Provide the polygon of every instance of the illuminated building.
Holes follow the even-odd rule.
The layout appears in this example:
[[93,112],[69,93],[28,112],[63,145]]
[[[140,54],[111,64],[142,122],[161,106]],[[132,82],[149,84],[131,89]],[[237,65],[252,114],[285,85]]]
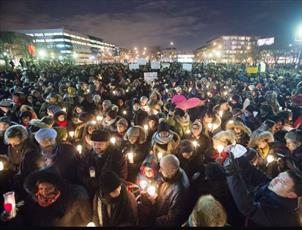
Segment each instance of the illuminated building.
[[114,61],[115,56],[119,55],[119,47],[109,43],[103,41],[103,39],[88,35],[83,34],[62,28],[56,29],[47,29],[25,30],[19,30],[17,31],[33,37],[33,41],[37,49],[42,48],[46,49],[48,58],[59,59],[61,60],[66,59],[73,59],[77,64],[107,62]]
[[254,54],[257,40],[257,37],[251,36],[221,36],[207,42],[207,44],[195,50],[195,62],[202,62],[225,63],[230,63],[234,64],[239,63],[253,63],[254,60],[253,55]]

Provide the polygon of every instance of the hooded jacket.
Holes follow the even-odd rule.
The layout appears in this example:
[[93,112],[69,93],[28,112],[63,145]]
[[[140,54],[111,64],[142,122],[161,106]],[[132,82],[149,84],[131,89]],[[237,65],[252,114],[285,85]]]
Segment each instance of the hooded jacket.
[[[24,186],[29,195],[25,201],[25,204],[20,214],[22,213],[24,218],[24,226],[41,227],[73,227],[71,226],[85,227],[91,219],[92,214],[92,210],[86,190],[82,186],[69,184],[64,183],[61,177],[50,168],[36,171],[29,175],[25,182]],[[49,182],[59,188],[61,195],[56,201],[47,207],[43,207],[38,204],[35,199],[35,194],[37,190],[36,185],[37,181]]]
[[137,225],[137,204],[134,195],[128,191],[126,186],[123,183],[121,186],[121,192],[115,203],[111,203],[106,200],[106,196],[100,191],[94,196],[93,201],[93,222],[99,227],[118,227],[133,226]]

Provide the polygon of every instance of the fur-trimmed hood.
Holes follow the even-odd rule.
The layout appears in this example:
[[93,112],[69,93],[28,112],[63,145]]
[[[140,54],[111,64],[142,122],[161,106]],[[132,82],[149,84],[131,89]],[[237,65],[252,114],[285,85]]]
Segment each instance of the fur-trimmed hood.
[[6,130],[4,134],[4,139],[5,143],[8,143],[8,136],[13,132],[17,134],[15,135],[20,134],[21,138],[21,142],[24,142],[29,136],[27,129],[24,126],[20,125],[13,125],[6,129]]
[[230,145],[236,142],[236,138],[235,134],[231,131],[227,130],[229,131],[221,131],[214,135],[213,138],[214,145],[217,144],[224,143],[228,145]]
[[249,142],[248,146],[253,148],[256,147],[259,142],[260,141],[264,140],[268,142],[269,143],[274,141],[274,137],[272,133],[268,131],[264,131],[262,132],[256,133],[256,134],[252,136]]
[[252,132],[251,131],[245,124],[240,121],[236,120],[231,120],[227,122],[226,126],[226,130],[234,130],[236,128],[241,130],[249,136],[250,136]]
[[142,144],[146,142],[146,139],[147,137],[143,127],[136,125],[137,126],[133,126],[129,128],[124,136],[124,140],[127,140],[128,141],[130,136],[137,136],[138,138],[139,145],[140,144]]

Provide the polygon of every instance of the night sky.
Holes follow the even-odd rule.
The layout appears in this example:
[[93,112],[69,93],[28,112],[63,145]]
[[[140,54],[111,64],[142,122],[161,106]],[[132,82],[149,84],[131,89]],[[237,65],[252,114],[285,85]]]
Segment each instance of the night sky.
[[207,0],[92,0],[0,0],[0,30],[55,28],[64,27],[75,31],[100,37],[107,41],[126,48],[141,47],[145,46],[149,47],[158,45],[163,48],[169,47],[169,41],[174,41],[176,48],[185,51],[191,51],[203,45],[206,41],[223,34],[230,35],[234,34],[243,35],[274,36],[289,44],[293,39],[293,33],[298,23],[302,21],[302,0]]

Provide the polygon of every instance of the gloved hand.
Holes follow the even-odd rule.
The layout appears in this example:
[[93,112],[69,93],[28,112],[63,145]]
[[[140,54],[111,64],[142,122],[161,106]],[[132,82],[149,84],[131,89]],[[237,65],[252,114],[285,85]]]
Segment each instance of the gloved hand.
[[232,152],[226,159],[223,164],[223,166],[225,170],[226,175],[228,176],[233,175],[240,170],[240,169],[237,159],[234,158]]

